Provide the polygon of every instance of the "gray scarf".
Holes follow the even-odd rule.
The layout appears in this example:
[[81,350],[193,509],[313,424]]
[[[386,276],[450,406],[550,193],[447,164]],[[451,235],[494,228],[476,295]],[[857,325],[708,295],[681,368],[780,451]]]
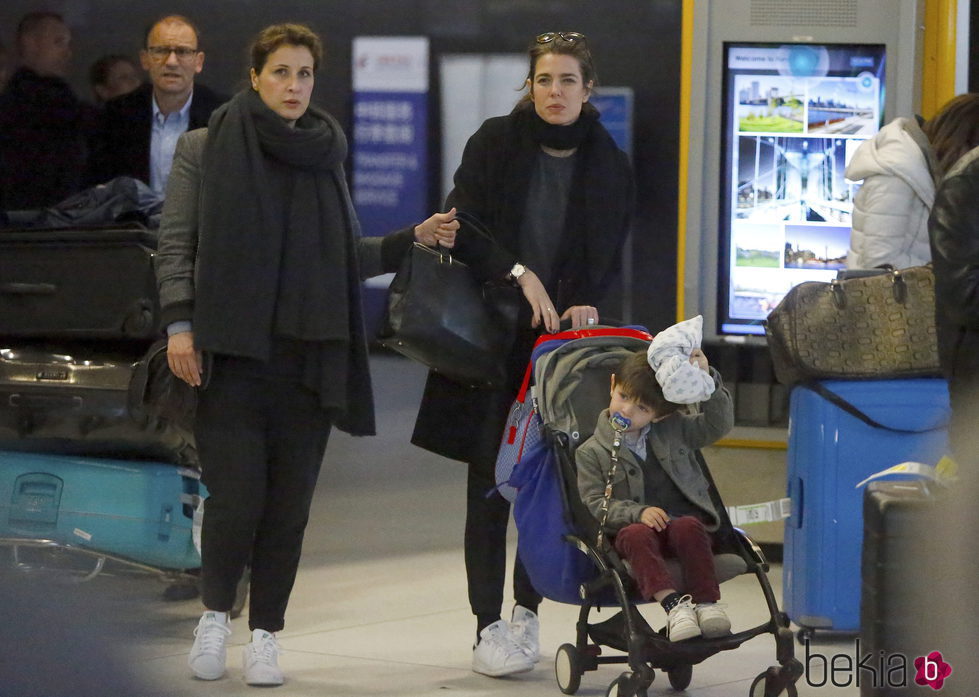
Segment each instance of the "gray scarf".
[[205,170],[202,186],[194,319],[195,339],[203,350],[267,360],[271,336],[277,335],[309,341],[350,340],[348,316],[350,274],[357,278],[356,260],[352,250],[351,225],[342,202],[342,165],[347,153],[347,142],[337,122],[324,112],[311,108],[291,127],[263,103],[257,93],[246,89],[212,114],[204,156]]

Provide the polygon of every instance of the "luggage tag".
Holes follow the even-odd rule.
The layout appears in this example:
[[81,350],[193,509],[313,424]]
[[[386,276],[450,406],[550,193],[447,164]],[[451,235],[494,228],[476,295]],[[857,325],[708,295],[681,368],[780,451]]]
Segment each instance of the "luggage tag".
[[947,455],[942,457],[935,466],[917,462],[904,462],[873,474],[856,484],[854,488],[859,488],[870,482],[893,474],[912,475],[917,476],[944,486],[949,484],[956,479],[958,467],[957,462]]
[[791,512],[791,498],[782,498],[762,503],[725,507],[732,525],[739,526],[769,522],[776,522],[788,518]]

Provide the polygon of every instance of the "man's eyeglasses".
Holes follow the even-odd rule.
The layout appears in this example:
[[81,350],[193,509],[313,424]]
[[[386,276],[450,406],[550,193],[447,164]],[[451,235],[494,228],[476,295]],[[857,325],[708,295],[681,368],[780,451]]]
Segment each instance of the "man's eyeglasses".
[[582,42],[586,40],[585,35],[577,32],[548,32],[537,35],[536,39],[536,44],[546,44],[559,39],[569,43]]
[[197,54],[200,51],[196,48],[169,46],[150,46],[146,48],[147,53],[154,59],[160,61],[165,60],[169,57],[171,53],[175,54],[179,60],[188,60]]

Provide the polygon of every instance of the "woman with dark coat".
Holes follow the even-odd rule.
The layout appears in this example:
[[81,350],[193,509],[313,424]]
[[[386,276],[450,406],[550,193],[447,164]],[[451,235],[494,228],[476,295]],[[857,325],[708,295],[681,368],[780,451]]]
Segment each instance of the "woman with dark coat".
[[616,271],[632,213],[633,181],[627,158],[598,120],[600,114],[587,102],[597,78],[585,36],[571,32],[540,34],[529,51],[528,93],[509,115],[488,119],[469,140],[446,204],[477,217],[490,231],[492,240],[460,231],[455,254],[486,280],[509,279],[520,287],[527,302],[522,305],[516,343],[508,358],[509,385],[502,389],[472,389],[430,372],[411,442],[441,455],[468,463],[467,508],[465,555],[471,608],[477,619],[477,642],[474,647],[473,671],[495,677],[530,670],[539,658],[537,609],[540,599],[518,558],[514,572],[515,607],[510,623],[501,619],[509,505],[498,493],[486,496],[495,485],[495,459],[509,407],[518,389],[534,340],[541,330],[555,332],[563,319],[576,329],[599,321],[597,307]]
[[249,624],[251,640],[244,650],[245,681],[251,685],[282,685],[275,632],[280,630],[298,566],[314,488],[332,425],[354,435],[374,434],[374,413],[360,295],[361,278],[396,269],[413,241],[452,247],[457,226],[452,214],[436,214],[421,224],[381,238],[361,238],[342,167],[348,150],[344,134],[333,117],[309,104],[322,49],[319,37],[304,25],[282,24],[263,29],[252,46],[251,85],[213,113],[208,128],[187,132],[178,142],[161,224],[157,268],[162,315],[169,335],[168,362],[175,375],[199,389],[194,434],[209,496],[204,503],[201,581],[203,612],[188,662],[196,678],[214,680],[224,676],[229,618],[237,584],[247,563],[251,566]]
[[[929,220],[929,233],[935,278],[936,314],[939,356],[943,370],[948,379],[952,416],[950,427],[950,439],[953,453],[962,465],[979,465],[979,312],[979,178],[979,148],[974,148],[965,154],[946,175],[937,193]],[[974,473],[977,467],[962,468]]]

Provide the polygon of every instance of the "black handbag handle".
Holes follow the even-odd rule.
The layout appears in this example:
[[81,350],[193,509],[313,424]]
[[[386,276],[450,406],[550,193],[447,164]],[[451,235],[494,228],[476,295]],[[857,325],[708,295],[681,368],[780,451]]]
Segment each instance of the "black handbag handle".
[[948,421],[935,426],[921,429],[905,429],[888,426],[880,423],[869,416],[839,395],[827,388],[818,381],[805,381],[798,384],[803,387],[811,390],[844,411],[860,420],[871,427],[891,432],[907,434],[921,434],[944,429],[948,427]]
[[456,215],[457,219],[470,225],[476,232],[489,239],[494,239],[487,226],[478,218],[470,212],[462,210],[457,210]]
[[432,247],[417,241],[413,243],[414,247],[421,251],[425,252],[434,256],[438,256],[440,263],[456,264],[463,266],[467,266],[466,264],[453,256],[449,248],[444,247],[439,243]]

